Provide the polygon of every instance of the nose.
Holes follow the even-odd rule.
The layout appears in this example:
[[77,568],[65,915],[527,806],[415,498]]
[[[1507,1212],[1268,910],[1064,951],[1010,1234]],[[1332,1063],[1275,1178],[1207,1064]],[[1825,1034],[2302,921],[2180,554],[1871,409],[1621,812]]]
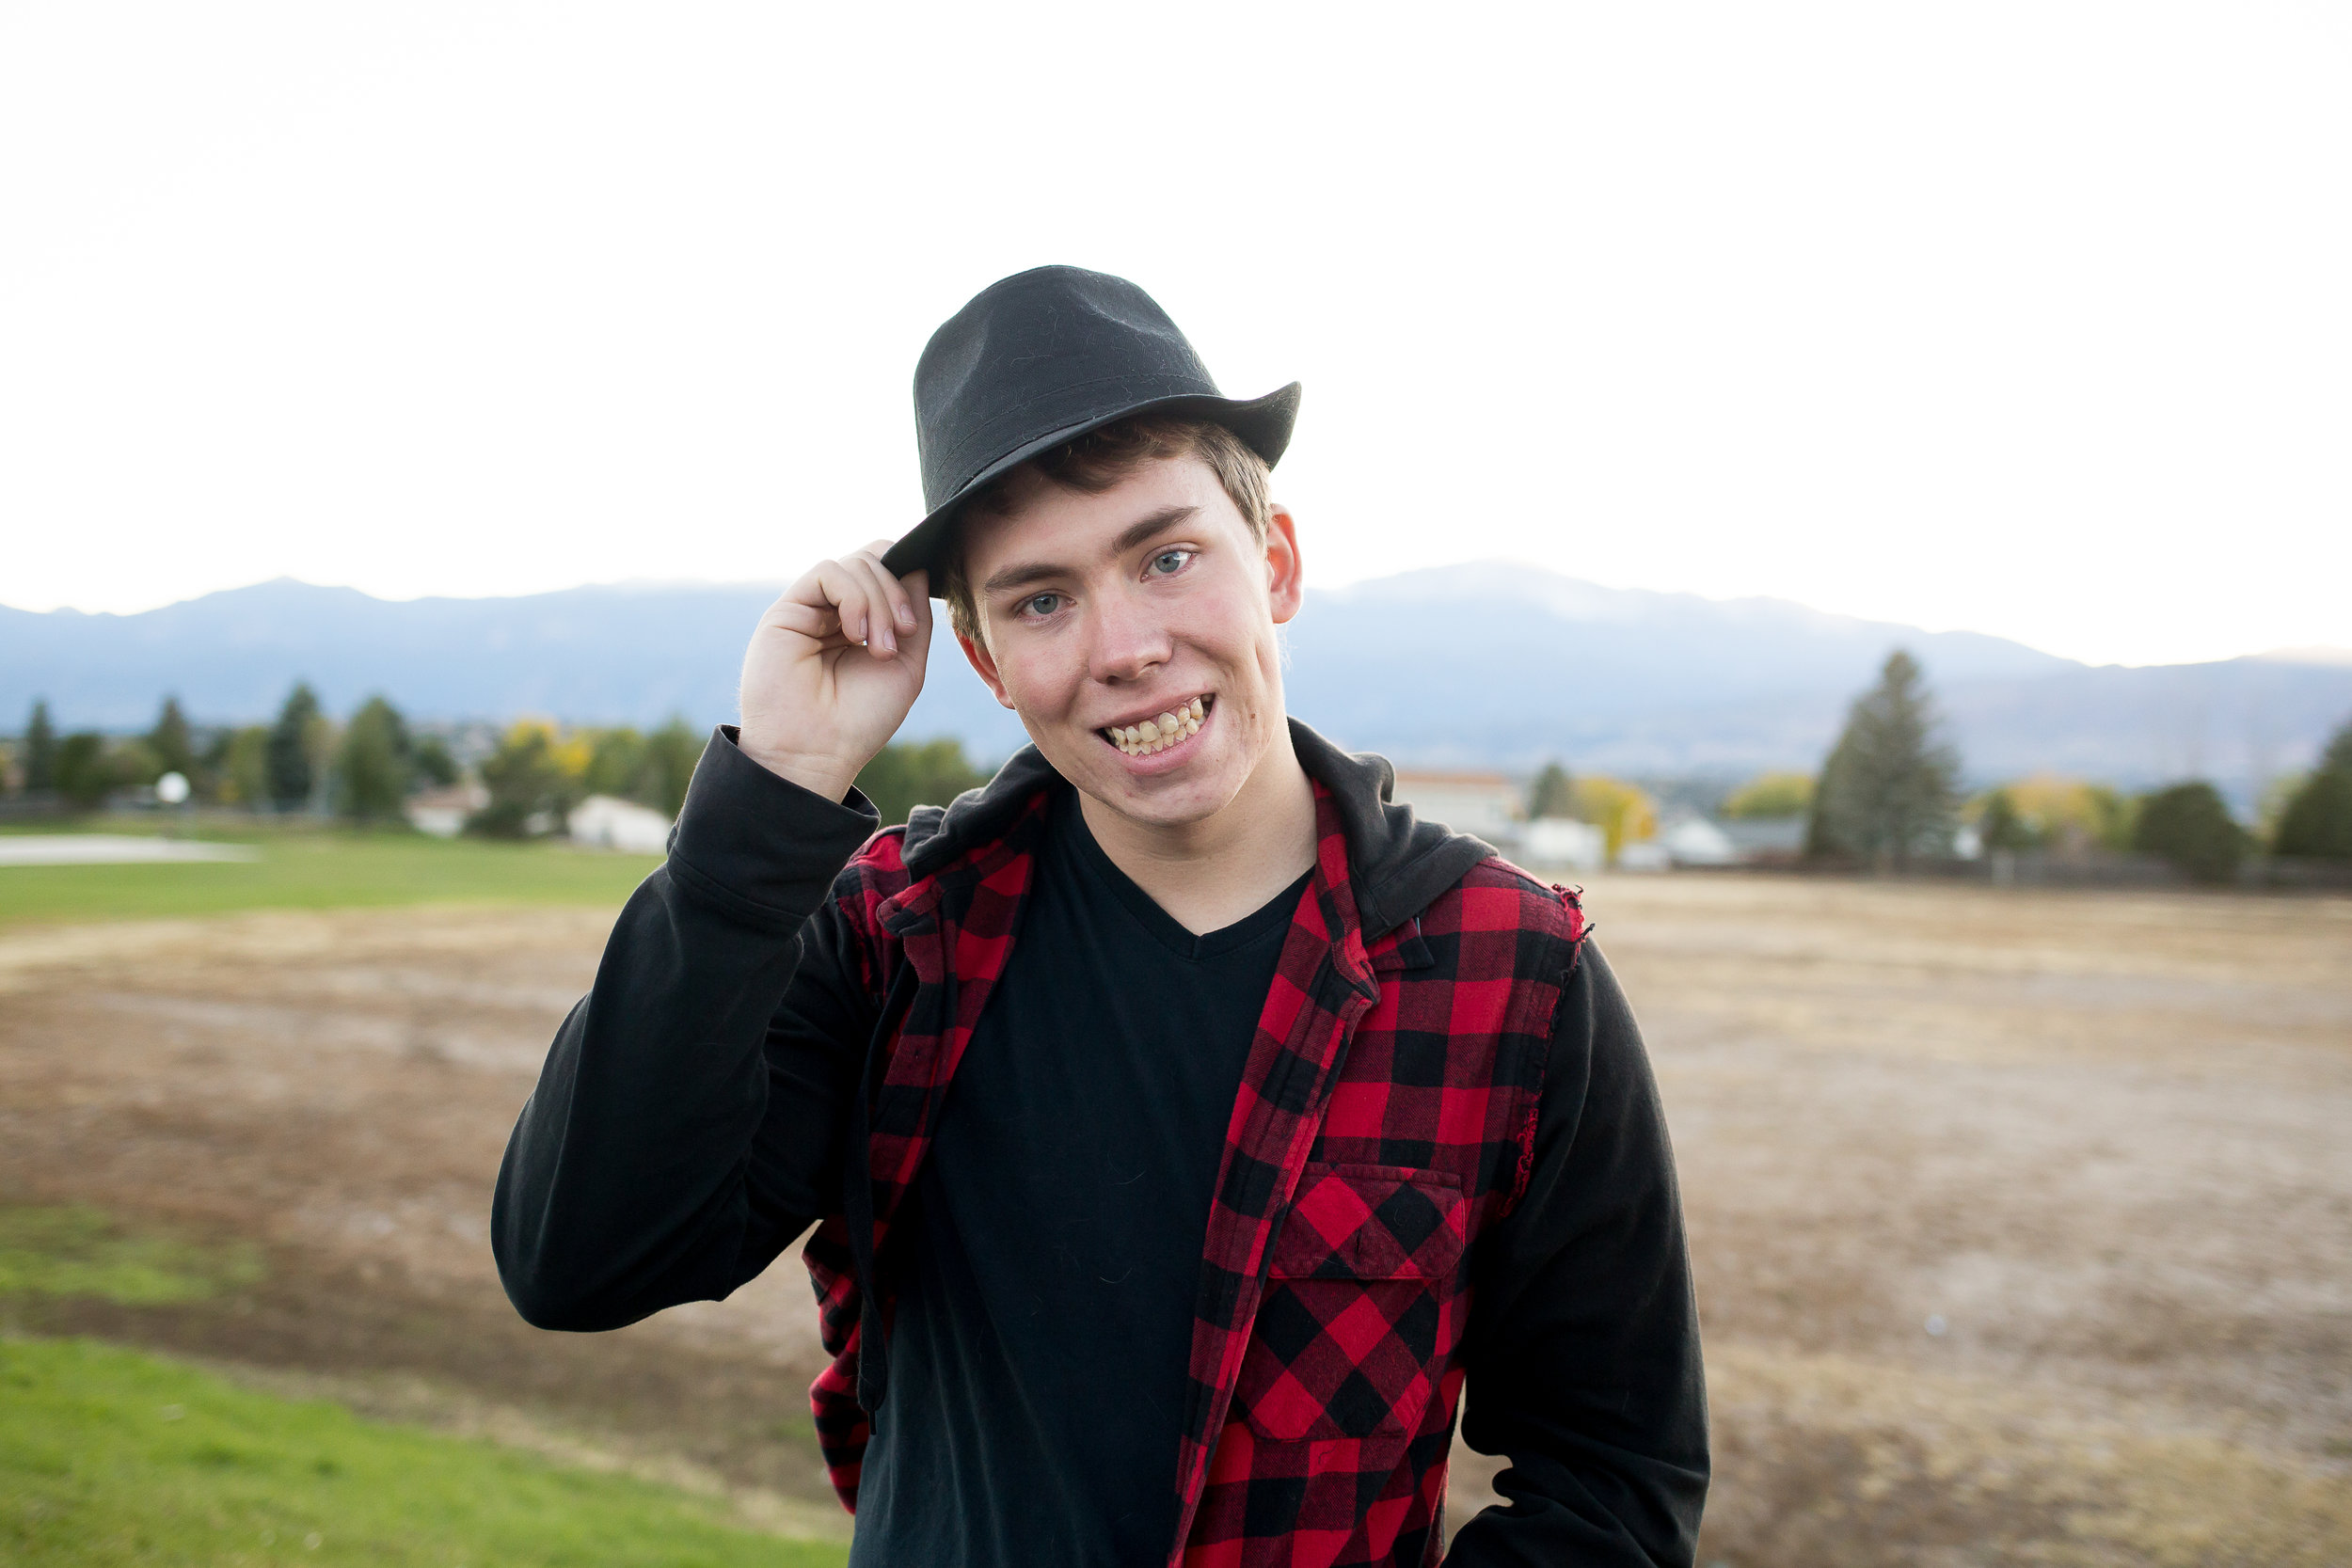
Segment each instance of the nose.
[[1093,679],[1107,684],[1130,683],[1143,678],[1172,657],[1172,641],[1160,609],[1140,592],[1113,590],[1097,595],[1097,614],[1091,618],[1089,673]]

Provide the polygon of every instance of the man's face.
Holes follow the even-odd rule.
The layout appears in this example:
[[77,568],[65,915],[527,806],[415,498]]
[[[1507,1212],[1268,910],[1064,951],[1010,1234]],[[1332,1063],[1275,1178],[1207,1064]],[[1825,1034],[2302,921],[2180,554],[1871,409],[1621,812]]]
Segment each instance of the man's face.
[[1201,821],[1232,803],[1282,734],[1284,712],[1275,626],[1295,615],[1303,590],[1293,520],[1279,507],[1261,546],[1206,463],[1189,456],[1149,461],[1112,489],[1088,496],[1025,473],[1016,480],[1009,515],[974,516],[965,524],[964,564],[985,636],[983,646],[964,639],[965,654],[1003,704],[1014,709],[1048,763],[1089,797],[1136,823],[1168,828]]

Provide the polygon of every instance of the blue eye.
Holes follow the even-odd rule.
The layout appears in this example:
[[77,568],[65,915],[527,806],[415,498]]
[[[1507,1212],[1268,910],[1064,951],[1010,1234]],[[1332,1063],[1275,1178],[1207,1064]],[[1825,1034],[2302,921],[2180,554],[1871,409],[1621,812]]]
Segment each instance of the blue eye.
[[1194,552],[1184,549],[1170,549],[1160,552],[1152,558],[1150,570],[1161,575],[1172,575],[1183,568]]
[[1022,612],[1025,614],[1043,616],[1052,614],[1064,596],[1057,593],[1044,593],[1033,596],[1023,604]]

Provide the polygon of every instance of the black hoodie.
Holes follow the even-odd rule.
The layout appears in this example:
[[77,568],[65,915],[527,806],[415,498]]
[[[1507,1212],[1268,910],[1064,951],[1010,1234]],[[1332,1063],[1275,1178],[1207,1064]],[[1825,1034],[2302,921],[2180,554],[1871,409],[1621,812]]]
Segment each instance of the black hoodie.
[[[642,883],[615,925],[592,990],[566,1018],[511,1138],[493,1205],[493,1245],[508,1293],[525,1319],[547,1329],[612,1329],[683,1301],[722,1298],[763,1269],[845,1189],[849,1101],[888,1001],[869,995],[837,931],[813,914],[878,819],[861,794],[835,805],[745,758],[723,728],[705,751],[664,865]],[[1590,943],[1558,1010],[1529,1184],[1518,1208],[1482,1239],[1468,1347],[1467,1443],[1511,1460],[1495,1485],[1509,1506],[1482,1513],[1457,1532],[1448,1563],[1690,1563],[1708,1473],[1695,1309],[1662,1112],[1629,1007]],[[1333,793],[1349,843],[1351,879],[1368,942],[1410,918],[1492,850],[1388,800],[1393,777],[1384,759],[1348,755],[1293,721],[1300,763]],[[906,828],[905,861],[918,879],[999,834],[1052,772],[1033,747],[946,809],[919,808]]]

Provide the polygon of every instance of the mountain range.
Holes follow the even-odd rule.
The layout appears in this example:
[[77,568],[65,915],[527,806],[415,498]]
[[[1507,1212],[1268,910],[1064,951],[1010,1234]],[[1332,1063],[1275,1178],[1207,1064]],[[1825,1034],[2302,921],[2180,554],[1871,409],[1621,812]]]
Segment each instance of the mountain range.
[[[1290,709],[1348,746],[1383,751],[1403,764],[1528,771],[1555,757],[1575,769],[1650,777],[1736,779],[1768,768],[1816,768],[1851,702],[1893,647],[1906,647],[1924,664],[1969,779],[1986,782],[2048,768],[2137,787],[2178,777],[2210,776],[2244,801],[2276,773],[2307,766],[2334,726],[2352,717],[2352,654],[2315,650],[2170,667],[2090,666],[1991,635],[1940,632],[1826,613],[1787,601],[1613,589],[1508,562],[1425,569],[1311,595],[1284,634]],[[418,720],[499,719],[530,712],[579,722],[658,722],[675,712],[701,724],[731,717],[743,641],[777,585],[629,583],[507,598],[380,600],[357,591],[278,579],[129,615],[0,609],[0,724],[45,697],[60,728],[143,728],[167,691],[199,722],[266,719],[296,678],[308,679],[338,715],[379,690]],[[958,736],[981,757],[1001,757],[1024,740],[1018,725],[946,645],[904,734]]]

